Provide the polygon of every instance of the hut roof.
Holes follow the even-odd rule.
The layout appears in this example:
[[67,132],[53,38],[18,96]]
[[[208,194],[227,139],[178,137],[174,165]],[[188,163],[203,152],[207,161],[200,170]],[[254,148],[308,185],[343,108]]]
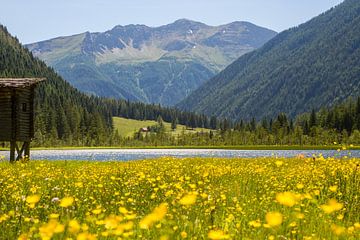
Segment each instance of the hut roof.
[[0,78],[0,88],[23,88],[28,87],[32,85],[36,84],[47,79],[43,78]]

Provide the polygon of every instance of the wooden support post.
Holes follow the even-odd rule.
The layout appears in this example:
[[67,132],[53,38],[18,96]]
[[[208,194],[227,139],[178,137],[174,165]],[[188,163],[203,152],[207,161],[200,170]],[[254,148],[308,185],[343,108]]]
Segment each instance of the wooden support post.
[[10,161],[11,163],[15,162],[15,149],[16,143],[15,141],[11,141],[10,144]]
[[21,160],[24,156],[23,153],[26,148],[27,144],[27,142],[24,142],[20,150],[19,149],[17,145],[16,144],[17,155],[18,155],[16,159],[16,161],[17,161]]
[[26,142],[25,153],[24,152],[25,156],[26,157],[29,159],[30,159],[30,142]]

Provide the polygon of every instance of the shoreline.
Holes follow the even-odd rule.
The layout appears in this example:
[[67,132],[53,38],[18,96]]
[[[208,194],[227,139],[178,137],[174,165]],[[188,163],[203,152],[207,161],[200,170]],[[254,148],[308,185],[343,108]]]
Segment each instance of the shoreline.
[[[31,150],[89,150],[104,149],[115,150],[119,149],[123,150],[130,149],[208,149],[231,150],[335,150],[342,149],[342,145],[322,146],[304,146],[292,145],[294,146],[286,145],[281,145],[283,146],[277,145],[246,145],[242,146],[135,146],[131,147],[127,146],[121,147],[111,147],[107,146],[91,147],[74,147],[70,146],[58,147],[32,147]],[[351,147],[346,147],[346,150],[360,150],[360,146],[353,146]],[[9,151],[9,148],[0,148],[0,151]]]

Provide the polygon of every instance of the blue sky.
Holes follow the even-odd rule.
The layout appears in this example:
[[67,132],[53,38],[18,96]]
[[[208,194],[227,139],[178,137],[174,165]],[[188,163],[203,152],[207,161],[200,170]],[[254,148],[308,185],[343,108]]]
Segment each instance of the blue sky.
[[342,2],[342,0],[176,0],[131,0],[127,1],[119,0],[61,0],[57,1],[47,0],[1,0],[0,15],[0,23],[6,26],[11,33],[19,38],[22,43],[29,43],[60,36],[70,35],[87,31],[107,31],[116,25],[143,24],[150,26],[158,26],[170,23],[178,19],[183,18],[200,21],[210,25],[218,25],[236,21],[246,21],[278,31],[284,30],[302,23]]

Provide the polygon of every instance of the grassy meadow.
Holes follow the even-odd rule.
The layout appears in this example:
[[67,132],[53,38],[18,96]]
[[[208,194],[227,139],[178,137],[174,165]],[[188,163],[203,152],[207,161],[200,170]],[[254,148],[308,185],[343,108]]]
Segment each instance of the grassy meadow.
[[[140,120],[129,119],[118,117],[113,117],[113,122],[114,128],[116,131],[117,129],[121,137],[133,137],[135,132],[139,131],[140,128],[157,125],[157,121],[147,120],[142,121]],[[190,133],[194,133],[203,131],[204,132],[209,132],[210,130],[209,129],[201,128],[187,129],[185,125],[177,124],[177,128],[173,131],[171,128],[171,123],[165,122],[164,121],[165,131],[167,133],[169,133],[175,136],[176,136],[183,133],[184,132],[185,134]]]
[[179,159],[165,157],[160,159],[125,162],[42,161],[34,161],[12,164],[0,162],[0,239],[169,239],[360,239],[360,159],[306,158],[300,157],[290,159],[272,158],[240,159],[193,158]]

